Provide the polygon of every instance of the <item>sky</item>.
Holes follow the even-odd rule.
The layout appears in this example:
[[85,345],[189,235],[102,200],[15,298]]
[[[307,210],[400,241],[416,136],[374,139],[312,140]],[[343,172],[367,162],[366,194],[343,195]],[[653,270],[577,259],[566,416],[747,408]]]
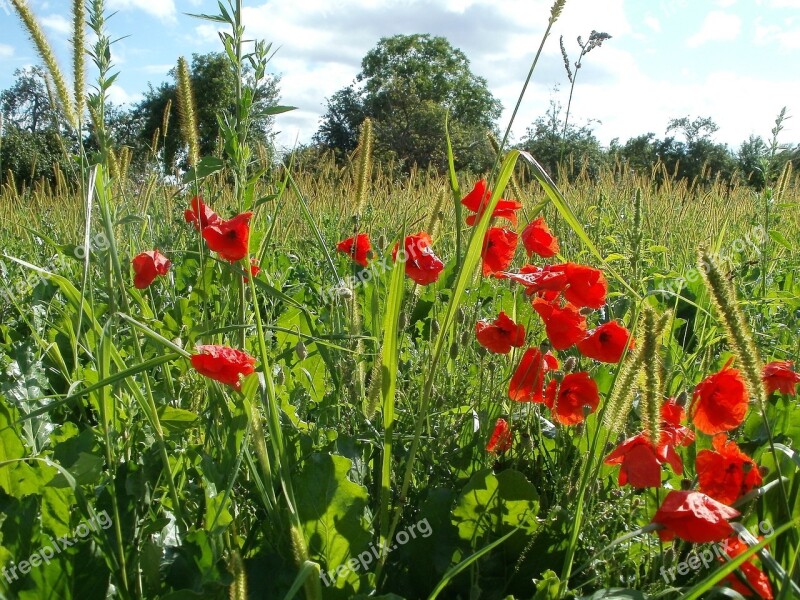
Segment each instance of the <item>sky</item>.
[[[518,142],[531,122],[545,113],[551,100],[567,105],[569,87],[558,43],[561,35],[573,63],[579,52],[577,37],[587,38],[592,29],[608,33],[613,38],[586,56],[576,79],[571,121],[579,125],[590,122],[602,144],[650,132],[663,137],[670,118],[710,116],[721,127],[713,138],[735,149],[752,134],[768,138],[778,112],[786,105],[790,117],[781,136],[782,142],[800,143],[800,0],[567,0],[563,14],[553,29],[511,132]],[[278,142],[285,147],[308,142],[318,127],[328,96],[355,80],[363,56],[383,37],[399,34],[426,33],[443,36],[467,55],[474,73],[487,79],[489,89],[505,106],[499,125],[505,130],[547,22],[551,0],[244,0],[244,21],[247,37],[268,40],[277,50],[269,69],[281,77],[281,102],[298,108],[277,118]],[[217,0],[106,0],[108,9],[117,12],[107,25],[112,38],[123,38],[111,47],[113,60],[120,74],[110,96],[115,103],[136,103],[149,84],[164,82],[179,56],[222,50],[215,24],[189,17],[187,13],[217,13]],[[37,54],[6,0],[0,0],[0,90],[11,86],[15,69],[38,63]],[[65,72],[69,72],[70,3],[66,0],[27,0],[44,29]]]

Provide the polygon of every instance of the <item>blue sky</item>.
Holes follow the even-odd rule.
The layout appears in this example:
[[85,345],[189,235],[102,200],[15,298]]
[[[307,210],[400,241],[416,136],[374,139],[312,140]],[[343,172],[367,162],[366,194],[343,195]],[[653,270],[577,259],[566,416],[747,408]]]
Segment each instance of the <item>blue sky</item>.
[[[648,132],[663,136],[669,118],[685,116],[711,116],[721,127],[714,139],[736,146],[751,134],[769,135],[775,116],[784,105],[792,116],[783,135],[783,142],[800,142],[800,0],[635,0],[567,0],[564,14],[556,26],[513,130],[517,140],[536,117],[544,114],[551,98],[566,104],[568,89],[557,40],[561,34],[574,61],[578,34],[586,38],[592,29],[608,32],[614,38],[586,57],[577,81],[573,110],[574,121],[600,120],[593,127],[603,143]],[[327,97],[352,81],[360,69],[360,59],[381,37],[401,33],[428,33],[445,36],[468,55],[474,72],[488,79],[489,87],[506,108],[500,125],[505,126],[544,28],[551,2],[536,0],[245,0],[245,23],[248,35],[267,40],[280,48],[270,66],[281,75],[282,102],[299,108],[278,118],[279,142],[290,147],[296,138],[306,142],[315,131]],[[149,82],[158,85],[179,57],[221,49],[214,25],[188,17],[185,12],[216,12],[216,0],[107,0],[108,9],[118,11],[108,25],[113,38],[127,36],[111,49],[121,75],[111,97],[118,103],[137,101]],[[6,0],[0,0],[0,90],[12,84],[14,70],[38,62],[32,47]],[[69,68],[69,1],[29,0],[65,69]]]

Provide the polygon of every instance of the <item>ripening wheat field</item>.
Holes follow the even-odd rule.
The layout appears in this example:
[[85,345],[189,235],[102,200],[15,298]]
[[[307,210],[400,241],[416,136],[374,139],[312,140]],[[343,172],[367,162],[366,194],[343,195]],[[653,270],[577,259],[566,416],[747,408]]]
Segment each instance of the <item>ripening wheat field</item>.
[[[22,189],[11,181],[0,187],[0,562],[0,598],[321,599],[800,598],[800,414],[797,407],[800,349],[800,182],[789,163],[762,192],[724,183],[694,184],[613,164],[595,176],[550,177],[528,153],[500,148],[494,170],[480,175],[414,170],[401,176],[372,159],[372,123],[365,122],[357,149],[344,164],[322,155],[313,166],[262,161],[237,126],[222,130],[221,157],[195,156],[181,181],[130,172],[110,148],[78,157],[79,185],[41,183]],[[232,49],[241,41],[234,10],[230,17]]]

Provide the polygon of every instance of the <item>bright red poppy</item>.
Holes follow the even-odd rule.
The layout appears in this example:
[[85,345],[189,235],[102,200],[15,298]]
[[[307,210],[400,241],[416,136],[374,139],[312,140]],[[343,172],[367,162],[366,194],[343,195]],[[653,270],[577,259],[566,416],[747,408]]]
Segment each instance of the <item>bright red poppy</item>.
[[739,426],[743,422],[747,412],[749,399],[745,383],[739,371],[730,367],[732,359],[726,363],[721,371],[708,377],[698,384],[695,389],[689,411],[692,419],[697,429],[706,434],[711,435],[731,430]]
[[[726,576],[725,581],[731,584],[732,589],[747,597],[753,596],[753,590],[755,590],[758,598],[765,600],[773,600],[773,595],[770,583],[765,573],[754,564],[755,556],[750,556],[752,557],[737,567],[752,588],[752,590],[746,585],[733,573]],[[731,559],[735,558],[749,549],[748,545],[740,540],[738,535],[733,535],[722,543],[726,553]]]
[[256,359],[240,350],[220,345],[201,345],[197,347],[198,353],[191,356],[192,366],[202,375],[231,386],[238,391],[241,385],[240,377],[249,375],[254,372]]
[[700,492],[689,490],[673,490],[668,493],[651,522],[665,526],[657,531],[661,541],[670,541],[676,537],[692,543],[706,543],[720,541],[731,535],[733,529],[727,520],[741,516],[738,511],[715,500]]
[[190,202],[191,208],[184,211],[184,218],[187,223],[192,223],[196,230],[200,231],[209,225],[216,224],[221,218],[209,207],[205,204],[200,196],[194,196]]
[[[585,356],[605,363],[619,363],[630,339],[630,332],[616,321],[611,321],[601,325],[588,333],[586,337],[577,343],[578,350]],[[633,347],[633,341],[630,346]]]
[[348,238],[337,245],[337,250],[351,257],[352,260],[363,267],[367,267],[368,263],[367,259],[372,247],[368,235],[364,233],[360,233],[355,236]]
[[725,504],[732,504],[739,498],[762,484],[762,476],[758,466],[752,459],[741,451],[735,441],[727,439],[726,434],[716,434],[712,440],[713,450],[705,449],[699,451],[696,457],[696,469],[700,491],[714,499]]
[[562,270],[558,270],[551,266],[540,267],[532,265],[524,265],[518,273],[506,272],[497,272],[493,274],[495,278],[504,279],[509,279],[524,286],[527,295],[541,294],[544,292],[553,292],[558,293],[563,291],[568,283],[566,273]]
[[490,351],[499,354],[505,354],[509,353],[512,347],[520,347],[524,345],[525,341],[525,331],[524,326],[516,323],[509,317],[505,313],[501,311],[494,321],[480,320],[476,323],[476,336],[479,343]]
[[635,488],[657,487],[661,486],[661,465],[667,461],[662,460],[646,433],[641,433],[624,441],[604,459],[604,465],[620,465],[618,484],[622,486],[628,484]]
[[147,288],[155,279],[159,275],[166,275],[171,265],[171,261],[157,250],[139,253],[131,261],[134,272],[134,286],[139,289]]
[[558,360],[549,352],[543,355],[539,348],[534,347],[528,349],[523,355],[519,365],[512,376],[509,386],[509,399],[519,402],[527,402],[544,403],[544,378],[546,371],[558,369]]
[[506,228],[493,227],[488,229],[485,239],[482,253],[483,263],[483,273],[485,276],[500,271],[504,271],[509,267],[513,260],[516,250],[518,242],[518,235],[514,232]]
[[[461,201],[462,205],[475,214],[468,216],[466,222],[468,226],[473,226],[480,217],[491,198],[491,193],[487,188],[487,182],[482,179],[476,182],[473,188]],[[506,218],[515,226],[517,223],[517,218],[516,211],[522,208],[521,202],[506,200],[501,198],[498,202],[492,214],[493,218]]]
[[562,265],[557,265],[552,268],[563,268],[568,284],[563,292],[566,300],[578,307],[586,307],[596,309],[602,308],[606,301],[607,287],[606,279],[600,270],[584,265],[573,263],[566,263]]
[[555,350],[565,350],[584,338],[586,334],[586,320],[574,306],[568,303],[562,307],[556,302],[549,302],[537,297],[532,304],[534,309],[544,321],[546,334]]
[[227,220],[221,220],[209,225],[202,230],[202,235],[210,249],[218,253],[220,257],[231,262],[235,262],[247,256],[249,236],[249,221],[253,214],[252,212],[245,212]]
[[597,385],[587,372],[582,372],[566,374],[562,381],[550,380],[545,392],[545,403],[551,411],[558,422],[564,425],[573,425],[583,422],[588,414],[595,412],[599,404],[599,393]]
[[500,453],[508,451],[512,446],[513,438],[513,434],[507,421],[502,418],[498,418],[494,429],[486,448],[487,452]]
[[559,244],[557,238],[552,234],[543,217],[539,217],[526,226],[521,233],[522,243],[530,258],[534,253],[543,258],[549,258],[555,256],[559,251]]
[[800,381],[800,374],[793,370],[793,361],[774,361],[766,364],[763,369],[762,378],[768,395],[778,391],[783,394],[790,395],[796,395],[796,387]]
[[692,430],[680,424],[686,417],[684,409],[674,399],[670,399],[661,405],[661,443],[673,446],[688,446],[694,441],[695,435]]
[[[444,268],[444,264],[434,253],[430,246],[432,242],[428,233],[423,231],[416,234],[407,236],[404,241],[404,254],[406,274],[419,285],[426,285],[436,282]],[[399,245],[396,245],[393,252],[393,260],[397,260]]]
[[[251,258],[251,265],[249,270],[252,277],[257,277],[262,270],[258,264],[256,258]],[[249,277],[244,275],[243,279],[245,283],[249,283]]]

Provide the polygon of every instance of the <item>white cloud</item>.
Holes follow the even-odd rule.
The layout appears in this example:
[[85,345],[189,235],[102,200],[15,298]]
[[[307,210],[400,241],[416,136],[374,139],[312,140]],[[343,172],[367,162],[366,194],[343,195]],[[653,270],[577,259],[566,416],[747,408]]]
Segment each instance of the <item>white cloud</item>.
[[53,14],[40,18],[40,22],[43,27],[61,35],[70,35],[72,31],[72,25],[64,16],[56,14]]
[[12,46],[4,44],[0,44],[0,59],[5,59],[13,57],[15,53],[14,49]]
[[715,41],[732,41],[738,38],[741,32],[742,26],[742,21],[739,16],[719,11],[710,11],[706,17],[699,32],[690,37],[687,41],[688,47],[697,47],[705,43]]
[[758,17],[755,23],[754,42],[758,45],[762,45],[777,44],[786,50],[793,50],[800,49],[800,27],[791,28],[794,24],[794,19],[786,19],[784,22],[786,26],[775,24],[764,24],[763,17]]
[[727,8],[732,6],[736,4],[737,0],[717,0],[716,3],[719,6],[723,8]]
[[123,88],[115,83],[109,89],[107,93],[108,98],[114,105],[128,105],[137,102],[142,99],[142,95],[138,93],[130,94]]
[[647,26],[652,30],[657,33],[661,31],[661,25],[660,21],[656,18],[651,16],[644,17],[643,23]]
[[109,0],[108,5],[108,9],[112,11],[119,10],[139,9],[164,21],[172,21],[176,19],[177,11],[173,0]]

